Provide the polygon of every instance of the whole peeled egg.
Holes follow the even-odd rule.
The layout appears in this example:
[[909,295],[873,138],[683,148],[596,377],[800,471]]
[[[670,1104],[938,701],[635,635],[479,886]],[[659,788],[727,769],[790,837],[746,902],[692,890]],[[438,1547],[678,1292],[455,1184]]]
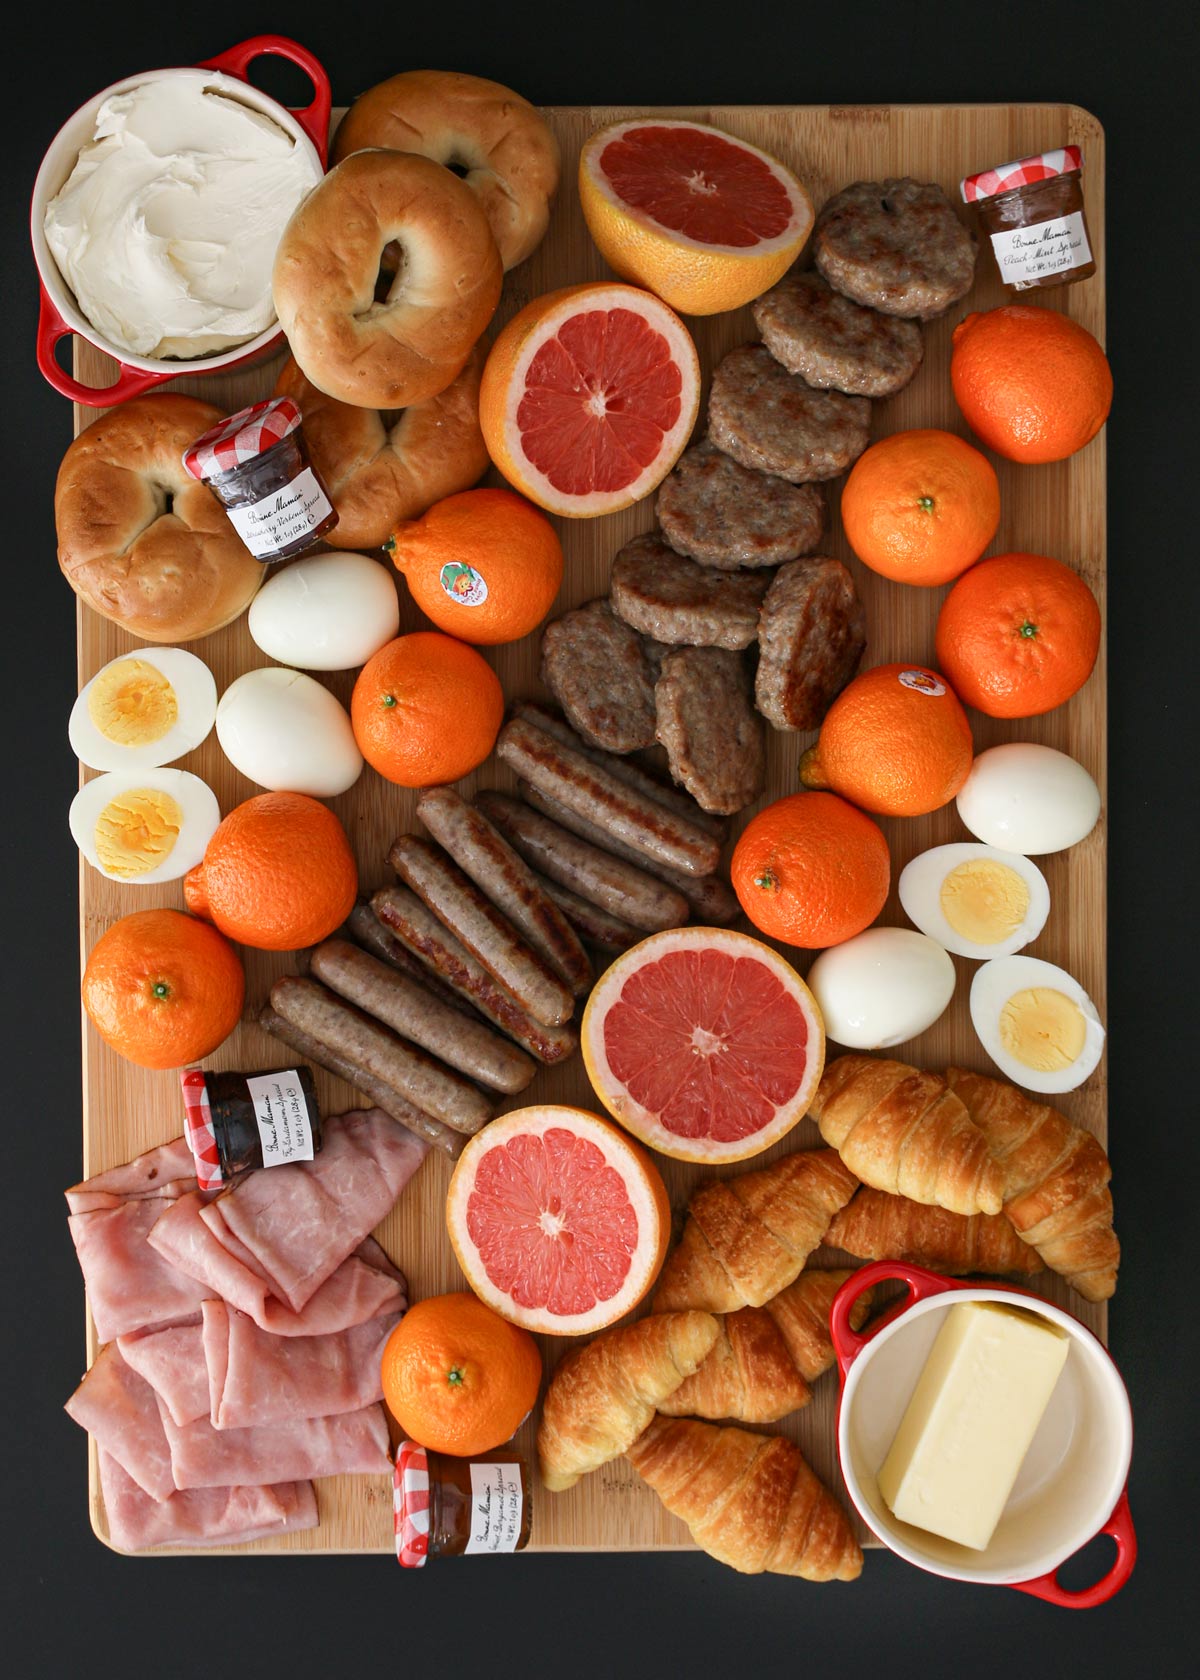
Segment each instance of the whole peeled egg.
[[1064,850],[1089,835],[1100,815],[1101,799],[1097,784],[1084,768],[1068,755],[1046,746],[1024,741],[993,746],[978,755],[956,801],[958,814],[969,831],[988,845],[1025,856],[1042,855]]
[[849,1049],[881,1049],[905,1042],[927,1029],[941,1016],[952,998],[956,978],[953,963],[943,947],[925,934],[906,929],[884,927],[869,929],[821,953],[810,968],[806,981],[820,1008],[828,1037]]
[[364,765],[346,712],[334,696],[313,678],[293,669],[268,667],[243,673],[224,693],[217,708],[216,732],[223,751],[237,770],[263,788],[327,797],[342,793],[356,781]]
[[277,573],[262,586],[251,605],[247,621],[252,639],[263,652],[280,663],[308,670],[345,670],[359,667],[398,633],[399,604],[394,575],[379,562],[357,553],[336,553],[301,559]]
[[982,960],[1012,954],[1040,935],[1050,911],[1050,894],[1044,875],[1030,859],[980,843],[965,842],[934,847],[911,859],[902,872],[897,886],[902,907],[915,925],[947,950],[964,957]]
[[74,841],[89,863],[109,879],[130,885],[148,885],[178,879],[200,862],[221,818],[217,799],[206,783],[191,773],[169,768],[150,767],[109,772],[89,780],[79,789],[70,806],[69,825]]
[[1002,1073],[1015,1084],[1041,1094],[1056,1094],[1076,1089],[1095,1070],[1103,1050],[1105,1031],[1090,997],[1070,974],[1053,964],[1032,957],[1010,956],[983,963],[972,980],[969,1005],[972,1022],[983,1046]]
[[208,667],[198,657],[182,648],[143,648],[109,661],[81,690],[71,712],[68,733],[73,752],[84,765],[103,771],[162,766],[181,757],[205,741],[213,726],[217,702],[216,684]]

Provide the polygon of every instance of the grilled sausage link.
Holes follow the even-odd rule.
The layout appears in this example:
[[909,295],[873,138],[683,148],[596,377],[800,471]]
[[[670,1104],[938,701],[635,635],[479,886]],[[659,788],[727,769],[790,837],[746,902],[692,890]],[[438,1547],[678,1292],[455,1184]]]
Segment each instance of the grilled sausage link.
[[391,931],[383,926],[375,916],[367,899],[356,905],[346,923],[346,928],[356,942],[373,955],[428,989],[439,1001],[471,1019],[478,1020],[478,1015],[468,1002],[438,978],[436,974],[411,953]]
[[642,931],[576,894],[560,884],[535,873],[535,877],[545,892],[556,904],[581,937],[591,943],[611,950],[622,951],[631,947],[644,937]]

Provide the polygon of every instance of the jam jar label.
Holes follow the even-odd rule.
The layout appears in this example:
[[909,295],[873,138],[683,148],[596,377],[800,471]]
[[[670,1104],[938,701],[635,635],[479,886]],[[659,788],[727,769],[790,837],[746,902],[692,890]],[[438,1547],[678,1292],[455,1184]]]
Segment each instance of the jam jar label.
[[1088,264],[1093,261],[1083,215],[1077,212],[1026,227],[1001,230],[990,235],[1001,278],[1006,284],[1018,286],[1040,281]]
[[331,505],[311,469],[306,467],[283,488],[272,492],[260,500],[240,507],[227,508],[228,516],[245,545],[257,559],[271,559],[314,532],[332,512]]
[[471,1485],[470,1530],[465,1549],[466,1554],[493,1554],[515,1552],[519,1543],[523,1522],[523,1496],[520,1465],[516,1463],[473,1463],[469,1465]]
[[449,598],[459,604],[472,607],[483,604],[488,599],[488,587],[482,575],[465,561],[445,564],[439,574],[440,585]]
[[315,1152],[311,1120],[298,1072],[291,1069],[247,1078],[247,1086],[259,1132],[264,1167],[314,1159]]

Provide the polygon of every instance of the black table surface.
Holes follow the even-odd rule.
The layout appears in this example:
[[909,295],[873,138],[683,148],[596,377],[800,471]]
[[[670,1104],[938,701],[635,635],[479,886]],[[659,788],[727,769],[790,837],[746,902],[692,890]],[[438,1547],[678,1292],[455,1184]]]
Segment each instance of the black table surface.
[[[4,1020],[4,1380],[0,1382],[4,1623],[0,1649],[20,1680],[129,1670],[179,1680],[217,1675],[597,1676],[820,1675],[839,1665],[852,1676],[1104,1674],[1166,1680],[1195,1671],[1197,1344],[1194,1274],[1200,1213],[1197,1086],[1187,1046],[1196,1038],[1196,541],[1194,524],[1197,259],[1195,4],[923,3],[821,7],[759,0],[608,0],[607,5],[458,3],[425,8],[311,2],[58,8],[40,18],[19,0],[8,27],[3,291],[9,383],[0,413],[9,605],[3,612],[4,774],[0,789],[0,877],[5,895]],[[83,1299],[60,1192],[80,1176],[76,859],[64,818],[77,778],[64,727],[74,692],[74,602],[54,563],[53,476],[71,433],[70,407],[39,379],[33,353],[37,293],[25,230],[28,192],[43,151],[61,122],[98,88],[142,68],[193,62],[266,30],[298,37],[327,64],[338,103],[401,67],[446,66],[500,78],[539,103],[853,103],[1071,101],[1090,109],[1107,129],[1109,350],[1117,388],[1108,434],[1109,484],[1111,1133],[1117,1220],[1125,1251],[1110,1340],[1132,1395],[1136,1427],[1131,1493],[1141,1558],[1125,1592],[1099,1611],[1070,1614],[1009,1591],[947,1583],[873,1551],[858,1584],[820,1588],[774,1577],[744,1578],[697,1554],[557,1555],[434,1567],[411,1577],[381,1558],[119,1558],[94,1539],[87,1518],[85,1438],[60,1409],[84,1368]],[[1076,1585],[1107,1565],[1103,1541],[1071,1567]],[[293,101],[303,90],[264,73],[264,86]]]

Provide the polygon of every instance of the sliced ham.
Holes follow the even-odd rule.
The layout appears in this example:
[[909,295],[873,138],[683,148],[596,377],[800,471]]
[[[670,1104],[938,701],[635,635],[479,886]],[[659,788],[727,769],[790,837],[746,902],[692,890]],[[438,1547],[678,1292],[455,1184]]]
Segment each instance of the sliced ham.
[[175,1487],[182,1489],[297,1480],[343,1473],[388,1472],[390,1465],[386,1420],[381,1404],[325,1418],[298,1419],[251,1428],[216,1430],[206,1418],[178,1427],[162,1407],[162,1419],[168,1440]]
[[219,1301],[208,1301],[203,1308],[203,1355],[209,1382],[207,1414],[216,1430],[248,1428],[300,1417],[321,1417],[358,1410],[381,1400],[380,1362],[384,1343],[401,1316],[398,1310],[335,1334],[284,1339],[264,1332],[247,1316]]
[[260,1327],[279,1333],[311,1334],[377,1316],[382,1307],[337,1324],[311,1322],[289,1331],[278,1323],[278,1303],[298,1319],[320,1290],[390,1210],[430,1147],[378,1108],[334,1117],[325,1123],[323,1148],[315,1160],[248,1173],[210,1202],[195,1193],[182,1196],[165,1209],[148,1238],[160,1257],[197,1280],[206,1296],[218,1296],[250,1315]]
[[69,1415],[95,1438],[99,1447],[120,1465],[127,1475],[153,1502],[168,1500],[175,1490],[171,1454],[155,1391],[122,1357],[115,1343],[103,1349],[65,1407]]
[[117,1345],[125,1361],[154,1391],[175,1423],[183,1425],[209,1415],[209,1381],[200,1316],[195,1315],[187,1324],[144,1331],[119,1339]]
[[236,1486],[175,1492],[162,1503],[151,1500],[113,1457],[101,1449],[99,1456],[100,1479],[111,1542],[122,1551],[134,1552],[155,1546],[203,1547],[241,1543],[317,1527],[318,1520],[317,1500],[311,1481],[293,1481],[271,1486]]

